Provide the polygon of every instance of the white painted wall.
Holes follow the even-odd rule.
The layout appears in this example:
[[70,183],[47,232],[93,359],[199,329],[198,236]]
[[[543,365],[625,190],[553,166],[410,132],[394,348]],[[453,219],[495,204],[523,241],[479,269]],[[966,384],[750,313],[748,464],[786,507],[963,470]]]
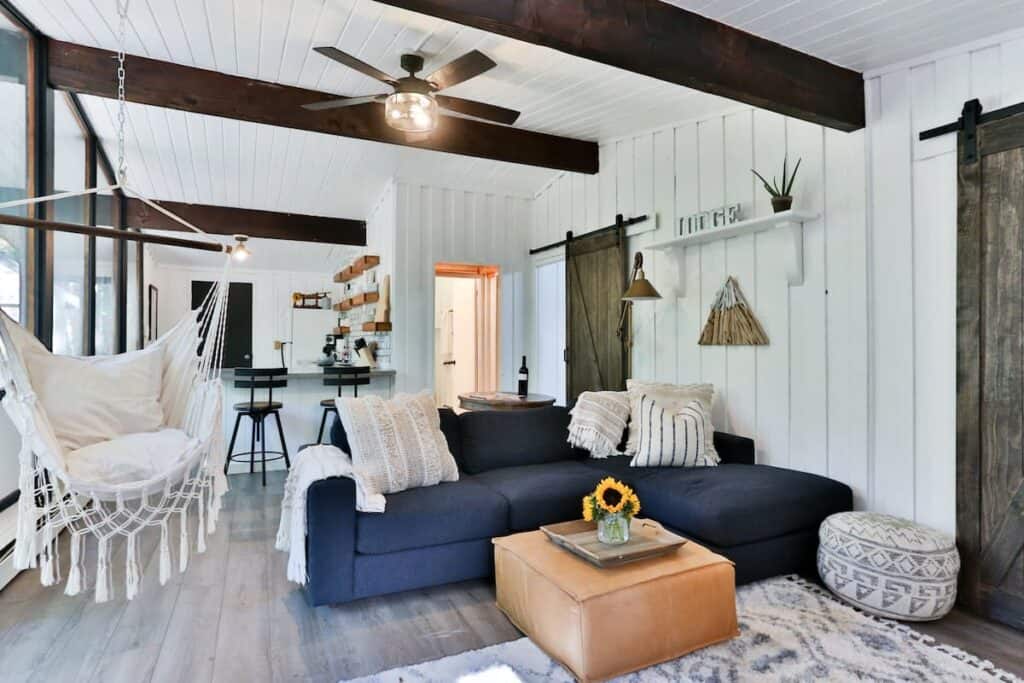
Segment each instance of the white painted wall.
[[869,193],[871,200],[869,256],[871,393],[872,507],[951,531],[955,530],[956,189],[956,135],[919,142],[920,131],[957,120],[966,99],[979,98],[985,111],[1024,102],[1024,32],[1003,35],[867,74]]
[[[769,198],[755,182],[750,168],[778,174],[784,157],[804,159],[795,187],[796,208],[821,213],[821,218],[806,225],[804,235],[805,284],[790,288],[784,275],[783,234],[770,232],[687,248],[684,296],[676,297],[677,271],[669,256],[645,250],[646,274],[665,297],[661,301],[635,305],[633,377],[683,383],[712,381],[718,391],[713,420],[719,428],[756,438],[759,462],[824,474],[852,485],[859,505],[868,504],[870,464],[867,453],[866,245],[864,167],[864,132],[845,134],[764,111],[742,108],[728,113],[601,144],[601,173],[593,177],[564,173],[536,197],[533,208],[532,247],[562,239],[567,229],[579,234],[613,223],[616,212],[628,217],[645,214],[653,218],[630,229],[630,250],[670,237],[681,216],[738,202],[747,218],[771,213]],[[699,347],[697,340],[714,295],[729,274],[736,277],[772,341],[767,347]]]
[[[525,298],[523,273],[530,232],[530,200],[526,198],[441,188],[399,180],[394,183],[395,218],[394,222],[393,295],[393,351],[397,390],[416,391],[433,388],[434,370],[433,358],[434,266],[438,261],[499,265],[501,281],[500,383],[503,388],[511,387],[525,344]],[[384,230],[388,221],[382,219],[381,225]]]

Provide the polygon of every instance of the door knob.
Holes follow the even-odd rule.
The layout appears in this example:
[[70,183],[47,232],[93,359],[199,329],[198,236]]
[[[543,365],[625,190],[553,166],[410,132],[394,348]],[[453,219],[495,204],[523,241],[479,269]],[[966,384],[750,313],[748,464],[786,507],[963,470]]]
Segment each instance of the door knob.
[[442,364],[446,366],[452,366],[456,365],[456,361],[455,360],[452,360],[448,361],[444,361]]

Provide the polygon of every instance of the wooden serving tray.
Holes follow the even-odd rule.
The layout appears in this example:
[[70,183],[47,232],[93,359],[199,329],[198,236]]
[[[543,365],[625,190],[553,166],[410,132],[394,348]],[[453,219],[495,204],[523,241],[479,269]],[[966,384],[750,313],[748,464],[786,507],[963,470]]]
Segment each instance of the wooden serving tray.
[[631,521],[630,539],[627,543],[615,546],[606,545],[597,540],[597,523],[579,520],[539,527],[551,541],[576,555],[601,568],[613,567],[670,553],[685,544],[687,540],[664,529],[661,524],[653,520],[635,518]]

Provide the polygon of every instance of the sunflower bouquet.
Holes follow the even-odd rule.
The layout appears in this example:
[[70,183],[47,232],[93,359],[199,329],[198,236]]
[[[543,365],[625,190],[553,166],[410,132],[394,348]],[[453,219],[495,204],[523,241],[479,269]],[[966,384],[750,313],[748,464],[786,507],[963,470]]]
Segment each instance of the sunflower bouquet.
[[593,493],[582,498],[583,516],[586,521],[596,521],[598,526],[598,539],[603,543],[611,545],[623,544],[629,540],[630,520],[640,511],[640,501],[636,494],[630,487],[611,477],[608,477],[599,482]]

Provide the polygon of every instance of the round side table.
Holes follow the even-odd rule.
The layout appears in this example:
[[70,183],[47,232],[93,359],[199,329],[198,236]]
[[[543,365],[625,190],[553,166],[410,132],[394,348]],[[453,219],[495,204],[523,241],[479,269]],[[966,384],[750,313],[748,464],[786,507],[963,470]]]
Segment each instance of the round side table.
[[529,394],[523,397],[511,392],[479,392],[458,395],[461,409],[468,410],[511,410],[546,407],[554,404],[556,397],[540,394]]

